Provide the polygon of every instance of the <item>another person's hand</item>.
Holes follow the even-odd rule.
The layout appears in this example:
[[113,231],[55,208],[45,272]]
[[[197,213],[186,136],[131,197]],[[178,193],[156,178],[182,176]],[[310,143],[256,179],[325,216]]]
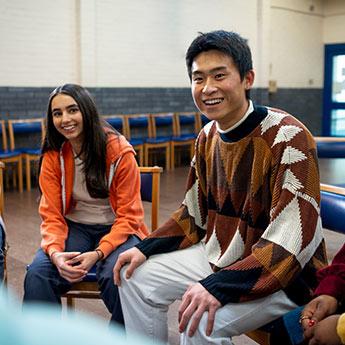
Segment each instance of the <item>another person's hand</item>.
[[341,315],[332,315],[316,323],[314,326],[310,327],[309,345],[342,345],[341,340],[338,335],[336,329],[338,320]]
[[119,256],[113,270],[114,278],[114,282],[117,286],[121,286],[121,282],[120,271],[123,266],[127,264],[129,264],[126,270],[126,279],[129,279],[132,275],[135,269],[140,266],[140,265],[146,261],[146,257],[145,256],[138,248],[134,247],[122,253]]
[[181,304],[179,310],[179,331],[181,332],[185,331],[186,328],[191,319],[192,321],[191,325],[189,329],[188,336],[192,337],[197,329],[201,318],[205,311],[208,311],[208,318],[206,330],[206,335],[210,336],[212,332],[216,313],[217,309],[222,307],[221,303],[199,283],[195,283],[197,284],[190,285],[186,292],[183,295]]
[[310,336],[311,326],[315,323],[322,320],[328,316],[333,314],[336,312],[338,304],[337,299],[331,296],[327,295],[320,295],[308,303],[303,310],[301,316],[301,323],[304,330],[304,336],[307,340]]
[[68,262],[72,259],[80,255],[80,252],[54,252],[51,256],[51,260],[53,264],[58,268],[59,273],[63,278],[72,283],[77,282],[82,280],[83,278],[87,273],[87,271],[78,267],[73,266]]

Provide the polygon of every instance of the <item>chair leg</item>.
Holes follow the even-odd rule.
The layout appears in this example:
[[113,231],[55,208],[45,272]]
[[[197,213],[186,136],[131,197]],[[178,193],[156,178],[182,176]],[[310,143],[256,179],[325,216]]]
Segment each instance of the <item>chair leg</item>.
[[70,297],[71,296],[67,296],[67,306],[69,310],[74,311],[75,307],[75,305],[74,298]]
[[26,157],[26,185],[27,191],[30,191],[31,189],[31,172],[30,159],[27,155]]
[[169,171],[170,169],[171,164],[169,163],[171,163],[170,148],[170,143],[166,148],[166,170]]
[[170,146],[171,151],[170,153],[171,159],[170,166],[171,170],[174,170],[175,166],[175,145],[172,143]]
[[144,166],[148,166],[148,165],[149,157],[148,159],[149,154],[149,150],[146,146],[145,144],[144,149]]
[[22,193],[23,193],[23,167],[22,160],[20,157],[20,160],[18,162],[18,184],[19,192]]
[[139,164],[140,166],[144,166],[144,151],[142,146],[138,149],[139,157]]

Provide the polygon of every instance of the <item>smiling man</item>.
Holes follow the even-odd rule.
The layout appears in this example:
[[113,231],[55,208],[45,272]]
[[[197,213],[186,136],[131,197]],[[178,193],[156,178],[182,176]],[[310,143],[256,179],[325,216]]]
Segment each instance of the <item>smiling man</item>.
[[186,54],[186,59],[194,101],[199,110],[211,120],[201,131],[196,142],[195,156],[191,165],[185,197],[181,206],[166,223],[135,247],[121,254],[114,268],[114,281],[119,285],[127,332],[142,332],[153,340],[167,341],[167,308],[174,300],[181,299],[179,314],[179,330],[181,334],[181,344],[232,344],[231,337],[256,329],[309,300],[311,288],[315,285],[315,271],[326,263],[319,211],[320,197],[318,167],[314,140],[308,130],[295,118],[282,110],[256,105],[250,100],[250,93],[254,80],[251,53],[246,41],[234,32],[216,31],[200,35],[193,41]]

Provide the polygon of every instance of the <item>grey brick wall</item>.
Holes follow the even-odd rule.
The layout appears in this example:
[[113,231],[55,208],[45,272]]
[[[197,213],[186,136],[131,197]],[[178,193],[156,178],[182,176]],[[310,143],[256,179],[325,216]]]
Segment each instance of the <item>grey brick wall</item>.
[[[190,88],[88,88],[95,98],[100,114],[124,114],[153,112],[192,111],[196,111],[191,95]],[[322,113],[322,89],[304,89],[280,88],[275,94],[269,94],[267,89],[261,88],[256,88],[251,91],[251,98],[256,102],[260,104],[273,106],[288,111],[302,121],[310,130],[315,135],[321,135]],[[45,115],[48,97],[53,88],[9,87],[0,87],[0,119],[36,117]]]

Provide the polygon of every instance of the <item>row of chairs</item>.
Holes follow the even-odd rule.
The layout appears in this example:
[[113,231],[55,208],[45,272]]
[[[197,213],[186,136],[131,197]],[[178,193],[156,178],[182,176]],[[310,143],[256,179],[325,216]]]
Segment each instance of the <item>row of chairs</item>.
[[139,114],[117,115],[104,115],[103,117],[115,128],[119,131],[127,138],[138,154],[139,160],[139,165],[144,166],[153,165],[158,163],[152,159],[157,157],[157,152],[163,152],[165,160],[165,170],[173,170],[176,163],[176,152],[178,148],[189,147],[190,157],[194,155],[194,143],[198,133],[202,125],[202,118],[198,112],[193,112],[185,113],[177,112],[175,113]]
[[[5,163],[6,170],[12,169],[13,177],[13,184],[15,188],[17,185],[17,179],[19,192],[23,192],[23,161],[25,162],[26,184],[27,190],[31,190],[31,163],[38,160],[40,156],[40,151],[41,141],[44,135],[45,129],[43,118],[34,118],[32,119],[19,119],[7,120],[7,127],[5,120],[0,120],[0,132],[2,139],[2,149],[0,152],[0,160]],[[21,134],[27,136],[38,134],[38,140],[30,140],[30,146],[21,147],[21,148],[16,147],[16,138]],[[8,145],[7,129],[9,136],[9,143]]]
[[[162,152],[165,159],[165,169],[168,170],[174,169],[177,160],[177,156],[176,152],[181,148],[189,150],[190,158],[194,155],[194,142],[201,127],[204,123],[204,117],[197,112],[184,113],[178,112],[176,113],[142,114],[116,115],[103,115],[104,119],[127,138],[138,154],[138,162],[140,166],[146,166],[158,164],[157,158]],[[31,176],[32,162],[39,160],[41,140],[44,136],[45,131],[44,118],[33,118],[31,119],[18,119],[0,120],[0,134],[2,138],[2,150],[0,150],[0,160],[4,162],[7,170],[11,169],[13,180],[13,186],[18,188],[21,193],[23,190],[23,170],[25,166],[25,178],[27,190],[31,190]],[[30,147],[19,147],[16,139],[20,136],[32,136],[30,140]],[[8,175],[5,183],[8,185]]]

